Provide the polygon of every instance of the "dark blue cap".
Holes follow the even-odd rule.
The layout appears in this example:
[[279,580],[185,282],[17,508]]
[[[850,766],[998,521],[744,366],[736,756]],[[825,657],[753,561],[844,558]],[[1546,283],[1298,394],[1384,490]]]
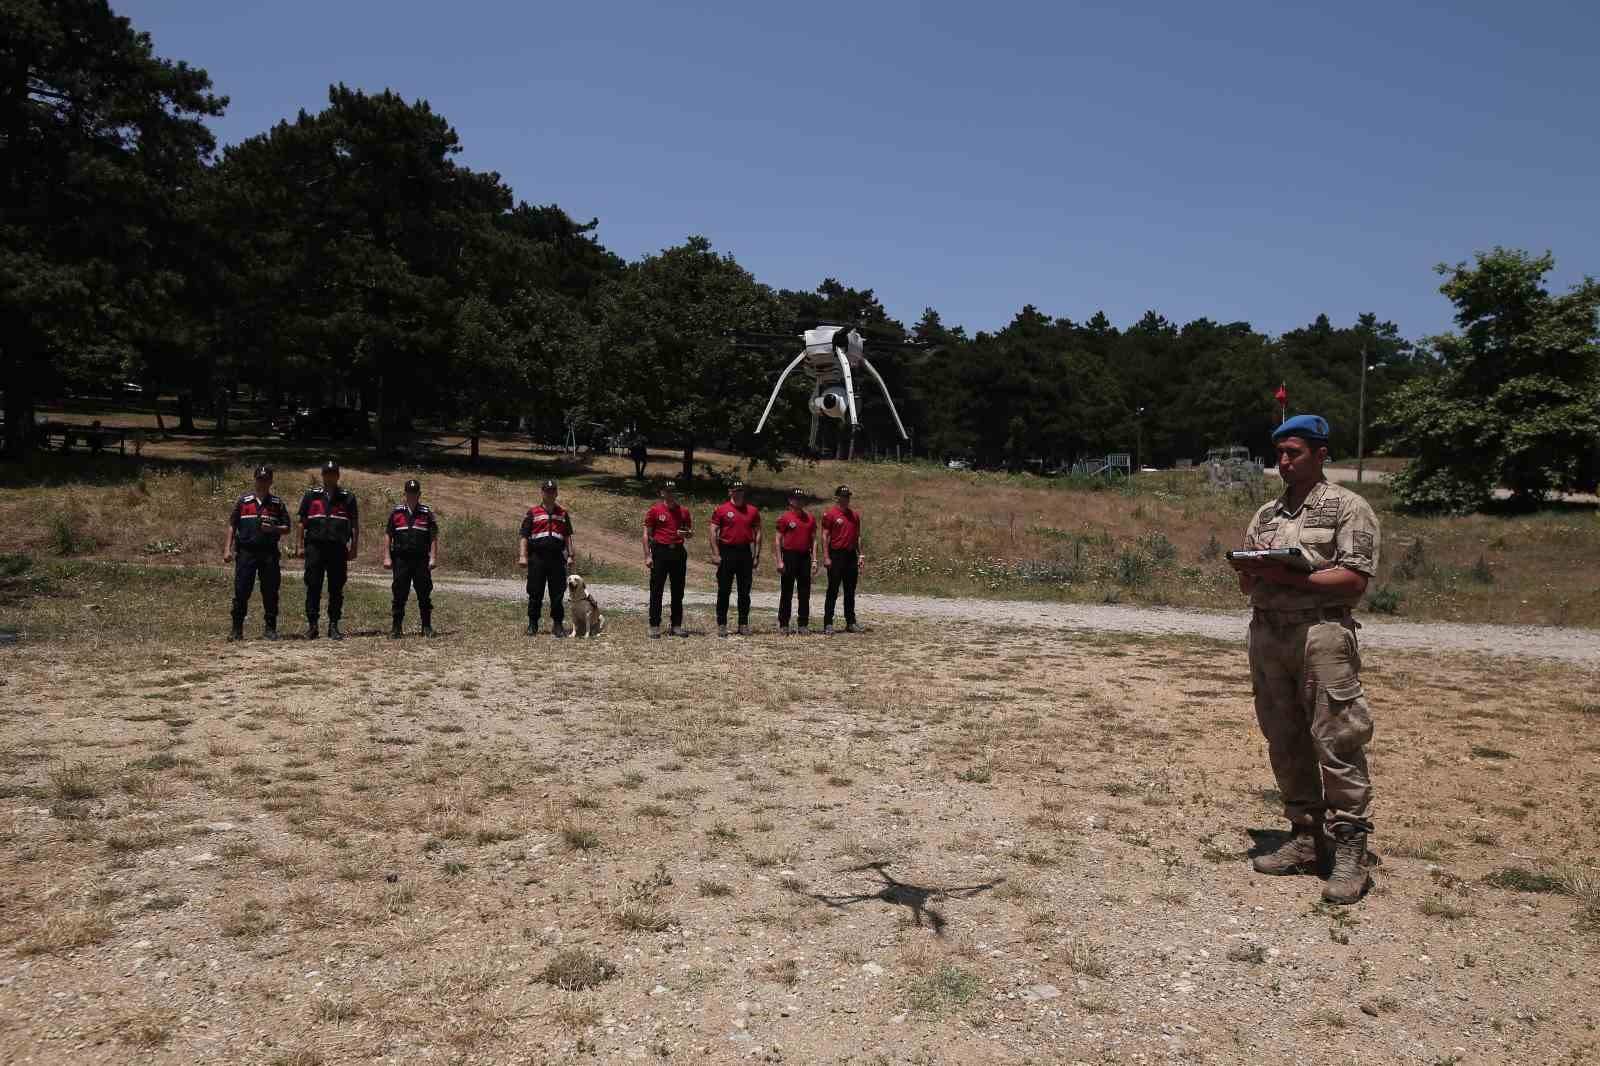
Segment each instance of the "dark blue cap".
[[1286,437],[1299,437],[1309,440],[1325,442],[1329,436],[1329,426],[1327,420],[1318,415],[1296,415],[1285,420],[1272,434],[1272,440],[1276,442]]

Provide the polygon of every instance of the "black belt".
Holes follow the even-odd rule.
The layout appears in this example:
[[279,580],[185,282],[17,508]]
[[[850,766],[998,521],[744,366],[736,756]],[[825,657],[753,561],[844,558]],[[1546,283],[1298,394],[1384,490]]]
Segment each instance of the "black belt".
[[1256,607],[1253,612],[1254,619],[1275,626],[1285,626],[1320,621],[1344,621],[1351,616],[1351,608],[1347,606],[1326,606],[1322,607],[1292,610],[1279,610]]

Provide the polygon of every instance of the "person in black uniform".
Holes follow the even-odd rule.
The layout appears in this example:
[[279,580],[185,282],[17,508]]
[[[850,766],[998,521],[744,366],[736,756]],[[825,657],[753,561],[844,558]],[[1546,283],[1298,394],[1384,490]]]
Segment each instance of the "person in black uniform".
[[567,569],[573,558],[573,526],[571,515],[556,502],[557,486],[553,479],[542,482],[542,502],[528,509],[519,531],[518,566],[527,568],[528,621],[527,636],[536,636],[546,587],[549,591],[553,636],[565,638],[563,597],[566,591]]
[[433,585],[431,573],[437,564],[438,527],[436,518],[429,508],[420,502],[421,484],[413,478],[404,484],[404,502],[393,509],[387,523],[382,566],[393,571],[391,640],[401,638],[405,607],[411,588],[415,587],[421,622],[421,632],[424,637],[432,637],[431,617],[432,611],[431,593]]
[[259,574],[264,616],[264,638],[275,641],[280,581],[279,538],[290,530],[290,518],[284,501],[270,492],[274,474],[270,466],[260,465],[254,472],[254,492],[239,497],[229,519],[223,552],[223,562],[236,562],[230,641],[243,640],[243,624],[252,592]]
[[333,640],[343,640],[339,625],[342,614],[343,595],[348,573],[348,561],[357,557],[359,542],[358,506],[355,495],[339,485],[340,467],[336,460],[328,459],[322,467],[322,486],[306,490],[299,508],[299,550],[305,557],[307,639],[317,639],[321,595],[325,577],[328,585],[328,637]]

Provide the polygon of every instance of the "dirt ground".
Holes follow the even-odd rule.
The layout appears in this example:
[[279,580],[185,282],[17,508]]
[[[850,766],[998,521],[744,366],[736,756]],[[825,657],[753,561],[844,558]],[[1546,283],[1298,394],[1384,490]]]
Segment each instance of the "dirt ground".
[[[1254,876],[1246,854],[1282,826],[1237,645],[893,619],[856,638],[647,641],[639,616],[619,613],[600,642],[529,641],[514,635],[515,605],[440,603],[440,638],[238,645],[145,632],[107,641],[79,629],[31,646],[0,647],[0,1060],[9,1063],[575,1063],[608,1061],[850,1063],[1583,1063],[1600,1057],[1600,714],[1593,668],[1373,649],[1365,671],[1379,729],[1371,753],[1378,791],[1377,886],[1358,907],[1324,908],[1316,878]],[[114,599],[69,605],[71,611],[117,610]]]

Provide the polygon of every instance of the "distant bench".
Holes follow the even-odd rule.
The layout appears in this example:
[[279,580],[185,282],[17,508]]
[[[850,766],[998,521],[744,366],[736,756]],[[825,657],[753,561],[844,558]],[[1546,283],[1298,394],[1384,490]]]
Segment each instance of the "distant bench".
[[136,456],[141,454],[147,435],[145,430],[101,426],[97,427],[63,423],[43,423],[35,425],[35,441],[39,447],[49,451],[58,440],[60,450],[68,451],[77,443],[95,453],[107,450],[112,443],[116,444],[119,455],[126,455],[128,444],[132,443]]

